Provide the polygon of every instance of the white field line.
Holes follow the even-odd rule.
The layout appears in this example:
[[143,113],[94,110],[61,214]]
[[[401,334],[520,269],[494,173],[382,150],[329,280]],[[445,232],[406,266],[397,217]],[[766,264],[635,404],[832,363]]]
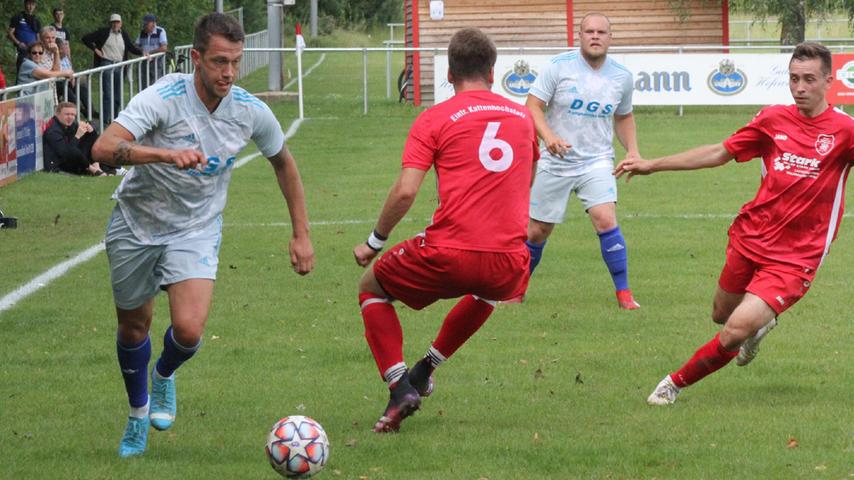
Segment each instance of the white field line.
[[[0,298],[0,313],[10,309],[18,302],[39,290],[63,275],[72,268],[92,258],[105,249],[103,241],[88,248],[74,257],[59,264],[39,275],[29,282],[10,293]],[[631,213],[622,215],[623,218],[698,220],[713,219],[733,219],[736,214],[695,213],[677,214]],[[365,225],[375,223],[376,219],[345,219],[343,220],[332,220],[310,221],[311,226]],[[236,228],[255,228],[259,227],[274,228],[283,228],[292,226],[289,222],[268,222],[264,223],[225,223],[223,227]],[[239,160],[233,168],[239,168],[261,154],[257,152]],[[300,120],[295,120],[286,134],[286,139],[291,138],[296,132],[300,124]],[[406,217],[401,221],[406,222],[420,221],[418,219]],[[852,213],[845,213],[844,217],[849,218],[854,216]],[[419,219],[427,224],[430,219]]]
[[[104,242],[101,241],[76,255],[72,258],[61,263],[51,268],[17,289],[6,295],[0,298],[0,314],[10,309],[17,303],[46,286],[50,283],[63,275],[69,270],[74,267],[89,260],[105,249]],[[290,126],[288,130],[285,134],[286,141],[295,135],[303,121],[297,118]],[[261,155],[260,151],[239,159],[235,164],[234,168],[240,168],[253,159]]]
[[[303,77],[305,77],[312,73],[314,69],[318,67],[324,61],[326,57],[326,53],[323,53],[315,64],[303,72]],[[298,78],[295,77],[283,87],[283,91],[287,89],[297,82]]]
[[[621,218],[626,219],[640,218],[638,219],[663,219],[686,220],[725,219],[734,219],[736,214],[713,214],[699,213],[677,214],[635,213],[629,214],[617,215]],[[328,226],[374,224],[377,219],[343,219],[345,220],[314,221],[310,221],[310,226]],[[223,227],[246,228],[263,227],[282,228],[291,226],[290,222],[271,222],[253,223],[225,222]],[[420,221],[424,222],[426,227],[431,218],[420,219],[405,217],[401,222],[411,222]],[[854,216],[854,213],[851,214],[847,213],[842,216],[848,218]]]
[[0,313],[12,308],[16,303],[42,288],[57,278],[63,275],[69,270],[79,264],[89,260],[105,249],[103,242],[99,242],[74,257],[59,264],[39,275],[26,284],[1,298],[0,299]]

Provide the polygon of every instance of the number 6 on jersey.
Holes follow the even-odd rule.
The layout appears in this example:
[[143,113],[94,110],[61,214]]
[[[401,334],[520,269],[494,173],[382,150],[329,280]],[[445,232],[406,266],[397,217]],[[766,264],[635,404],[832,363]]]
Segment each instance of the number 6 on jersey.
[[[496,137],[501,123],[499,122],[489,122],[482,138],[479,148],[479,159],[485,169],[494,172],[501,172],[507,170],[512,164],[514,157],[513,149],[509,143]],[[491,157],[491,152],[496,149],[500,150],[501,156],[495,159]]]

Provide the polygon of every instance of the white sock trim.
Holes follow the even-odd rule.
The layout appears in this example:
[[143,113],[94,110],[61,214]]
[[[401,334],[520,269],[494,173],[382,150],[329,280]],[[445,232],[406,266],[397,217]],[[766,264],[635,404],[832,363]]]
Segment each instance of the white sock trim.
[[428,350],[426,354],[427,357],[430,362],[432,367],[435,368],[443,363],[448,359],[439,351],[435,347],[431,346]]
[[395,364],[390,367],[383,373],[383,377],[388,385],[390,386],[398,381],[406,373],[407,369],[405,362],[400,362]]
[[496,307],[498,303],[498,301],[482,298],[475,295],[471,296],[477,300],[478,300],[488,304],[494,307]]
[[372,297],[374,298],[369,298],[362,302],[363,303],[359,306],[362,310],[368,306],[377,303],[391,303],[390,299],[386,298]]
[[148,400],[144,406],[140,407],[130,407],[130,411],[129,416],[136,418],[146,418],[149,414],[150,400]]

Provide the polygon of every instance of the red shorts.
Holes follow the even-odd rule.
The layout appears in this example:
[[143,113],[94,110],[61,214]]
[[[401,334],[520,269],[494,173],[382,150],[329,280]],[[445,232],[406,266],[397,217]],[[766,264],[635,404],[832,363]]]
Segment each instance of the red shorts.
[[814,270],[771,261],[754,261],[743,255],[730,244],[727,248],[726,262],[720,275],[719,284],[720,288],[729,293],[742,293],[749,292],[761,298],[778,314],[788,309],[803,297],[810,287],[815,274]]
[[526,248],[516,252],[490,252],[472,251],[426,245],[421,235],[392,246],[372,267],[377,280],[387,294],[417,311],[440,299],[460,297],[469,293],[485,300],[506,300],[525,293],[529,278],[529,253]]

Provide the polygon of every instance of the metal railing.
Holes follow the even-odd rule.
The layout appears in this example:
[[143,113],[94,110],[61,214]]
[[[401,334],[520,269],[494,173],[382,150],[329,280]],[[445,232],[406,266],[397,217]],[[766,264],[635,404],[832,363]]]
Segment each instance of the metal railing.
[[[302,59],[302,53],[343,53],[350,52],[362,54],[362,87],[363,113],[368,114],[368,54],[377,52],[386,53],[388,59],[391,52],[417,52],[437,54],[446,52],[446,48],[408,47],[392,47],[345,48],[305,48],[299,52],[294,48],[247,48],[243,51],[270,54],[297,53],[297,67],[299,118],[304,118],[303,74]],[[609,49],[609,53],[668,53],[679,54],[691,52],[715,52],[726,53],[766,51],[770,48],[766,46],[701,45],[664,45],[662,46],[614,46]],[[498,52],[515,52],[521,54],[539,52],[564,52],[571,49],[564,47],[497,47]],[[845,52],[854,51],[854,45],[835,45],[829,47],[832,51]],[[796,46],[776,46],[772,49],[777,53],[783,53],[793,50]],[[390,82],[390,70],[386,67],[387,82]],[[387,99],[389,96],[389,90],[387,85]]]
[[[76,86],[72,87],[65,77],[44,79],[26,84],[0,89],[0,99],[7,100],[10,94],[26,94],[54,87],[57,95],[66,100],[73,98],[79,111],[91,124],[96,116],[94,106],[101,108],[97,116],[100,129],[102,132],[105,124],[111,122],[125,105],[125,92],[129,99],[144,88],[150,80],[155,81],[167,73],[164,60],[167,53],[161,52],[145,57],[141,57],[117,63],[76,72],[72,76]],[[114,108],[114,102],[104,103],[103,88],[94,88],[94,79],[98,78],[98,85],[104,85],[106,79],[113,80],[116,75],[118,78],[119,92],[111,91],[109,98],[118,93],[118,109]],[[149,72],[152,72],[152,78],[148,78]]]

